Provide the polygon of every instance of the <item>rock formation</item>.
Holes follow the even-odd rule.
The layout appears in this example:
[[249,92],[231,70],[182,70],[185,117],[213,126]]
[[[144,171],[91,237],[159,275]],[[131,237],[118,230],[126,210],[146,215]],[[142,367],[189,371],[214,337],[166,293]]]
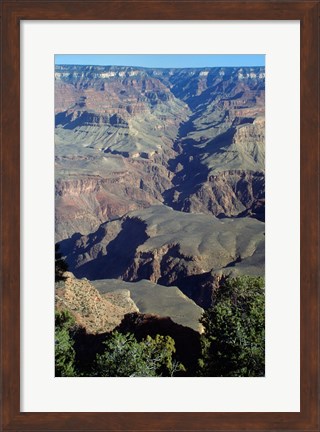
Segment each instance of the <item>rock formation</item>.
[[55,102],[56,124],[55,134],[56,208],[56,242],[69,237],[76,233],[87,234],[98,228],[101,223],[122,216],[131,210],[144,208],[158,203],[164,203],[178,210],[211,214],[218,216],[257,215],[253,208],[259,207],[258,218],[264,221],[264,68],[152,69],[104,66],[56,66],[55,81]]
[[179,212],[163,205],[132,212],[122,218],[102,224],[96,232],[85,236],[75,236],[60,243],[61,251],[65,256],[70,269],[79,277],[86,277],[92,280],[99,279],[121,279],[125,281],[138,281],[144,279],[166,286],[177,286],[187,295],[201,306],[209,307],[212,293],[221,277],[232,274],[251,274],[264,275],[264,223],[251,218],[219,219],[208,215]]
[[[95,282],[79,281],[79,285],[94,284],[104,293],[100,300],[119,308],[123,301],[127,308],[128,296],[143,313],[166,314],[178,323],[199,330],[195,319],[202,307],[207,308],[212,304],[212,294],[226,276],[239,274],[264,275],[265,165],[264,68],[149,69],[132,67],[102,66],[56,66],[55,77],[55,215],[56,239],[71,270],[79,278],[87,278]],[[192,307],[193,319],[177,318],[177,309],[171,310],[164,302],[169,294],[180,307]],[[131,282],[131,286],[110,293],[110,279],[123,284]],[[124,312],[114,311],[115,317],[123,316]]]
[[57,282],[55,293],[56,309],[68,310],[75,318],[78,325],[85,328],[87,333],[95,334],[108,332],[113,330],[121,324],[127,314],[137,313],[149,315],[153,317],[167,317],[175,323],[202,333],[203,328],[199,321],[203,310],[187,297],[176,287],[167,287],[155,284],[146,280],[135,283],[129,283],[112,279],[93,281],[85,279],[78,279],[70,272],[66,272],[64,281]]
[[100,295],[96,288],[90,282],[85,279],[80,280],[74,277],[73,273],[67,272],[65,281],[56,283],[55,298],[57,310],[67,310],[75,317],[77,324],[85,328],[88,333],[102,333],[110,331],[120,324],[126,313],[138,312],[138,309],[128,294],[123,294],[120,302]]

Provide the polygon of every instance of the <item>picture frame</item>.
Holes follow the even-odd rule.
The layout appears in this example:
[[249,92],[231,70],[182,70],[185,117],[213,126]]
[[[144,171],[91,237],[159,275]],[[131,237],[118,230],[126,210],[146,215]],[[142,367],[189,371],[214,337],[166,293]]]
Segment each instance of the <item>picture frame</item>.
[[[308,431],[319,431],[319,287],[319,137],[319,1],[253,1],[247,2],[233,1],[159,0],[81,1],[63,0],[59,1],[39,0],[3,0],[2,4],[1,75],[1,98],[2,104],[1,127],[1,236],[2,243],[1,266],[1,327],[2,431],[42,430],[123,431],[127,430],[144,431],[266,430],[271,431],[285,430]],[[300,209],[301,231],[301,287],[300,291],[301,313],[300,350],[301,380],[300,393],[301,397],[300,412],[243,412],[239,413],[197,412],[146,413],[40,412],[20,412],[20,273],[19,269],[20,257],[20,190],[20,26],[21,20],[299,20],[301,28],[301,145],[300,149],[301,157],[301,202]]]

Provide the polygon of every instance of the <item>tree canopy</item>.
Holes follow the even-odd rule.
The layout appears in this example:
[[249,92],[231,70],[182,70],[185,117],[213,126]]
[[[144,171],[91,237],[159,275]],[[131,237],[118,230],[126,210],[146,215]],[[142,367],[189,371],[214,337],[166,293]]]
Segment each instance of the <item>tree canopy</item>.
[[[241,276],[234,278],[227,278],[224,282],[214,293],[212,307],[204,312],[200,321],[204,327],[204,332],[201,336],[201,356],[199,360],[198,376],[233,377],[254,377],[265,376],[265,298],[264,279],[260,277]],[[147,336],[139,342],[134,335],[128,331],[122,332],[115,330],[111,333],[99,335],[88,335],[79,339],[79,335],[86,335],[85,329],[76,325],[73,317],[68,311],[56,312],[55,345],[55,364],[56,376],[142,377],[169,376],[180,375],[187,372],[182,364],[175,359],[175,342],[173,338],[167,335]],[[86,339],[99,338],[98,344],[87,345]],[[83,356],[79,355],[80,351],[84,353],[92,352],[92,357],[88,360],[87,353],[84,361]]]
[[183,365],[174,359],[175,349],[175,341],[169,336],[157,335],[153,338],[149,335],[139,343],[132,333],[121,333],[117,331],[112,332],[106,336],[106,340],[103,342],[104,350],[102,354],[96,354],[95,362],[94,360],[88,370],[86,365],[77,358],[77,354],[75,341],[76,335],[81,333],[84,329],[77,326],[73,317],[68,311],[60,311],[56,313],[55,324],[55,376],[69,377],[76,376],[123,377],[136,377],[173,376],[177,373],[185,370]]
[[75,362],[75,358],[74,341],[72,337],[72,332],[75,326],[75,320],[69,312],[65,311],[56,312],[55,317],[55,376],[65,377],[72,376],[76,376]]
[[202,358],[199,362],[202,376],[264,376],[265,368],[265,302],[264,279],[260,277],[241,276],[233,279],[229,278],[214,294],[213,306],[202,315],[201,322],[205,329],[202,339]]
[[131,333],[123,334],[115,331],[105,343],[106,350],[103,354],[97,356],[94,371],[96,376],[135,377],[172,376],[175,372],[183,369],[182,365],[174,361],[172,357],[175,351],[175,344],[173,339],[169,336],[156,335],[154,339],[149,336],[139,343]]

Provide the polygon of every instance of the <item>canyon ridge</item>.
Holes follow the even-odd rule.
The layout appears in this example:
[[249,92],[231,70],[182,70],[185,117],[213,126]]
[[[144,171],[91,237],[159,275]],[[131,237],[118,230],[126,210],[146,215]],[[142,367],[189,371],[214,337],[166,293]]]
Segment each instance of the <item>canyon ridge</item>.
[[[264,276],[265,262],[265,67],[231,67],[168,69],[110,66],[55,65],[55,241],[70,273],[65,282],[56,283],[56,300],[59,307],[67,307],[90,332],[109,331],[118,326],[125,315],[134,313],[169,318],[176,324],[201,333],[200,316],[212,303],[213,294],[226,277],[241,275]],[[85,304],[89,312],[84,314]]]

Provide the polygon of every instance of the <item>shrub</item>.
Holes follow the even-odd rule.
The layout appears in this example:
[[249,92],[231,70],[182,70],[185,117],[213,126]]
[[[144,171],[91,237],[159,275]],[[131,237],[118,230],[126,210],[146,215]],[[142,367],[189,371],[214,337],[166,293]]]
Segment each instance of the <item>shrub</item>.
[[106,350],[102,355],[97,355],[93,373],[95,376],[114,377],[143,377],[166,376],[172,376],[177,370],[182,370],[183,366],[172,359],[175,350],[174,341],[171,337],[157,335],[154,339],[149,336],[139,343],[131,333],[124,334],[114,331],[105,343]]
[[201,375],[206,376],[264,376],[265,370],[265,302],[264,279],[260,277],[241,276],[233,279],[229,278],[214,294],[213,307],[205,311],[200,321],[205,329],[202,339],[202,357],[200,361]]
[[74,343],[72,336],[72,332],[75,325],[74,319],[71,314],[66,311],[56,312],[55,317],[55,377],[65,377],[76,376],[75,361],[75,351],[73,347]]

